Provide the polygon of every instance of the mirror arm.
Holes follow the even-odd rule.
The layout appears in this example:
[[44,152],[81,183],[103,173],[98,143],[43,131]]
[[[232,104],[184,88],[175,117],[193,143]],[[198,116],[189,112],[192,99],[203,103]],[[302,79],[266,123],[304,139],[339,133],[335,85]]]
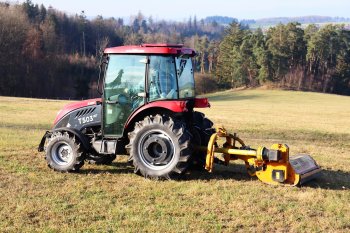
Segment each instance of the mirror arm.
[[102,95],[102,91],[100,91],[100,84],[101,76],[102,64],[100,64],[99,69],[99,73],[97,85],[97,90],[98,94]]
[[[97,85],[97,92],[101,95],[103,94],[102,90],[100,90],[101,75],[102,71],[103,65],[107,65],[108,63],[108,56],[107,58],[104,54],[101,58],[99,68],[99,73]],[[104,72],[105,74],[105,71]]]

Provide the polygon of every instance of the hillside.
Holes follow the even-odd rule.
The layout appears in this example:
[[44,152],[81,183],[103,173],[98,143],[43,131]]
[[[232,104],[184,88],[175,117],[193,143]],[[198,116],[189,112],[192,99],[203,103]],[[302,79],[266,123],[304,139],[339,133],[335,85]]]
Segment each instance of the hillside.
[[291,22],[298,22],[303,25],[316,24],[316,25],[331,24],[346,24],[346,25],[350,24],[350,19],[348,18],[339,17],[319,16],[304,16],[302,17],[285,17],[265,18],[256,20],[250,24],[248,25],[253,28],[263,27],[261,28],[274,26],[280,23],[283,24],[287,24]]
[[350,230],[350,191],[350,155],[348,149],[350,145],[350,97],[313,93],[282,91],[247,90],[249,91],[229,91],[209,95],[212,107],[204,110],[207,116],[215,122],[217,126],[224,125],[231,131],[236,131],[250,146],[263,145],[268,146],[275,142],[284,142],[290,146],[292,154],[303,152],[310,153],[324,169],[322,177],[302,187],[269,186],[249,177],[239,163],[228,167],[216,166],[214,173],[192,171],[179,181],[150,181],[133,174],[133,169],[128,165],[126,156],[121,156],[110,166],[85,165],[79,173],[73,174],[56,173],[48,169],[42,154],[37,152],[37,147],[44,132],[49,129],[57,112],[68,101],[61,101],[0,97],[0,180],[1,194],[0,229],[5,232],[88,232],[134,232],[142,229],[143,232],[248,232],[253,231],[282,232],[345,232]]
[[321,16],[314,15],[312,16],[288,17],[276,17],[256,19],[243,19],[239,20],[236,18],[225,16],[209,16],[204,19],[205,22],[210,23],[215,22],[219,24],[227,25],[233,22],[239,22],[244,25],[246,25],[253,29],[256,28],[264,28],[276,26],[278,24],[287,24],[293,22],[297,22],[304,25],[314,24],[318,25],[329,24],[341,24],[350,25],[350,18],[339,17]]

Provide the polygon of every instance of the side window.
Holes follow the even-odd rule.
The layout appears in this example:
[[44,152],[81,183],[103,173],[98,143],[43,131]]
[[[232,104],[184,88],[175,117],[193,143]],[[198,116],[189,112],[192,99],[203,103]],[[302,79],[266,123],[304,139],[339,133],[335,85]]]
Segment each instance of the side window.
[[176,65],[178,78],[179,92],[179,98],[190,98],[195,96],[194,80],[193,73],[192,62],[191,58],[176,58]]
[[103,128],[105,135],[112,135],[110,136],[120,135],[123,133],[124,125],[131,113],[145,102],[142,94],[145,92],[144,86],[145,82],[146,64],[146,56],[132,55],[111,55],[105,77],[104,99],[103,112],[104,110],[103,119]]
[[124,95],[127,97],[128,103],[132,105],[129,107],[135,108],[143,103],[143,99],[138,97],[138,93],[144,93],[144,88],[145,64],[146,58],[145,56],[127,55],[112,55],[109,62],[105,82],[105,98],[107,99],[110,97],[117,95]]
[[149,89],[149,101],[152,101],[162,99],[177,99],[178,97],[176,74],[174,59],[173,57],[159,56],[150,56],[149,73],[148,77],[149,83],[148,85]]

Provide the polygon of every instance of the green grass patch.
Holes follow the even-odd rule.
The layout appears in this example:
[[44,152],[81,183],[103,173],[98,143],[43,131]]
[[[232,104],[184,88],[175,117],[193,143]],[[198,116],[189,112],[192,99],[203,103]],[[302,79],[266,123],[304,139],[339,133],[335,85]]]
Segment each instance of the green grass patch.
[[288,143],[292,154],[305,152],[311,154],[324,169],[320,178],[301,187],[272,186],[264,184],[246,174],[244,167],[241,162],[234,162],[229,167],[216,166],[213,174],[193,170],[180,181],[150,181],[133,174],[133,168],[128,165],[126,156],[121,156],[110,166],[85,165],[78,174],[64,174],[51,171],[47,166],[42,153],[37,152],[37,147],[44,132],[50,128],[57,112],[67,101],[36,100],[32,99],[0,97],[0,181],[0,230],[7,232],[156,232],[248,232],[253,231],[322,232],[349,232],[350,224],[350,97],[315,93],[271,90],[246,90],[244,91],[228,91],[209,95],[211,109],[197,109],[202,111],[218,126],[224,125],[230,132],[237,132],[246,143],[252,146],[264,145],[268,146],[277,142]]

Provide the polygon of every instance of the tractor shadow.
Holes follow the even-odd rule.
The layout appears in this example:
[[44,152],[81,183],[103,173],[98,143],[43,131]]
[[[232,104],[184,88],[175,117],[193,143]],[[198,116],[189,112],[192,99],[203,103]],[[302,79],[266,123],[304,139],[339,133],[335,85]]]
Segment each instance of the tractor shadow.
[[[249,176],[244,165],[242,164],[232,164],[228,166],[216,165],[215,166],[212,173],[205,171],[193,170],[188,173],[182,180],[228,180],[245,181],[258,180],[258,178]],[[350,190],[350,173],[339,170],[334,170],[326,169],[321,171],[319,176],[313,180],[308,182],[297,187],[305,187],[317,189],[334,190]]]
[[[179,182],[184,181],[191,181],[198,180],[202,181],[217,180],[224,180],[247,181],[258,180],[257,177],[253,177],[249,176],[244,165],[242,164],[230,164],[229,166],[215,165],[212,174],[204,170],[190,169],[183,175],[178,180]],[[345,172],[340,170],[336,170],[324,169],[317,178],[306,183],[300,186],[305,187],[317,189],[334,190],[350,190],[350,172]],[[124,174],[134,174],[134,168],[127,162],[114,162],[110,165],[89,165],[89,167],[81,169],[78,174]]]
[[181,179],[186,181],[195,180],[229,180],[246,181],[250,181],[255,179],[255,177],[251,177],[247,172],[245,166],[242,164],[235,164],[231,165],[231,164],[227,166],[219,165],[215,165],[211,174],[207,171],[203,169],[202,170],[196,169],[191,170],[187,172],[187,174]]
[[88,168],[82,168],[79,172],[78,174],[85,174],[83,175],[90,174],[107,174],[105,173],[112,174],[125,174],[134,173],[134,168],[127,162],[113,162],[112,164],[108,165],[89,165]]
[[[175,177],[173,178],[179,181],[179,182],[183,181],[200,180],[235,180],[240,181],[244,180],[249,181],[255,179],[254,177],[251,177],[247,174],[245,166],[240,164],[233,165],[226,166],[220,165],[215,165],[214,172],[210,173],[203,169],[190,169],[184,174],[179,177]],[[127,162],[114,162],[109,165],[89,165],[86,167],[84,166],[77,174],[112,174],[134,174],[134,167]]]

